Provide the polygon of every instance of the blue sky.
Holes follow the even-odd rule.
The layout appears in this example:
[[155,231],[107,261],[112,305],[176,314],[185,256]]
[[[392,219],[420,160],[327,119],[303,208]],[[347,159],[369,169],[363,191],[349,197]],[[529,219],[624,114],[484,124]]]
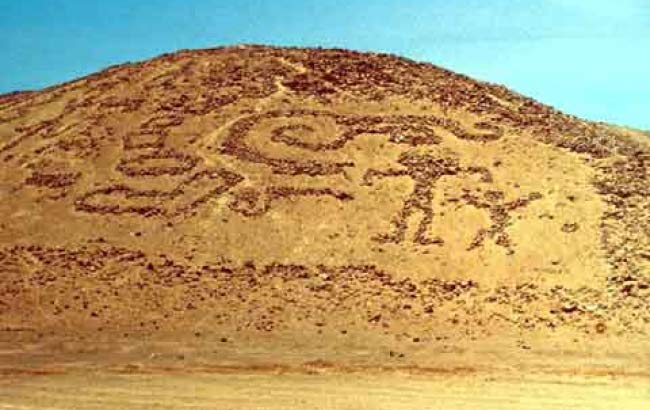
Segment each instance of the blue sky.
[[241,43],[254,43],[295,46],[331,46],[396,53],[418,60],[427,61],[485,80],[502,84],[573,114],[591,119],[650,129],[650,0],[394,0],[109,0],[0,0],[0,92],[43,87],[78,77],[116,63],[139,60],[183,48],[198,48]]

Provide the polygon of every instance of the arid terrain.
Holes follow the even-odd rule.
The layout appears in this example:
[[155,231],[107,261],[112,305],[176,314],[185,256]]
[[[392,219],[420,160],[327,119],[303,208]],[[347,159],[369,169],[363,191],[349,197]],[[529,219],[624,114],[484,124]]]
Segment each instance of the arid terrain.
[[[144,62],[119,65],[90,76],[38,91],[0,95],[0,392],[0,408],[63,407],[77,393],[79,408],[119,407],[119,397],[147,409],[147,396],[136,396],[127,385],[155,391],[149,399],[171,408],[208,406],[211,397],[222,397],[220,408],[427,408],[427,401],[451,400],[445,408],[541,408],[554,405],[552,391],[576,399],[561,408],[603,408],[629,400],[627,409],[650,404],[650,135],[645,132],[575,118],[500,86],[477,81],[441,68],[394,56],[329,49],[299,49],[241,46],[169,53]],[[205,391],[192,406],[174,394],[175,389],[188,396],[190,387]],[[251,384],[280,395],[254,393]],[[84,385],[84,379],[97,381],[97,389]],[[376,393],[358,401],[364,390]]]

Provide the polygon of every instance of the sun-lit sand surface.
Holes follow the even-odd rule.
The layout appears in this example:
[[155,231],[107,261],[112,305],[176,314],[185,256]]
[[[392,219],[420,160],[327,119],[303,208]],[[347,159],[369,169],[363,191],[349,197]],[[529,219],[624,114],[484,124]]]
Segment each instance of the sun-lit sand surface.
[[60,376],[37,376],[12,378],[1,382],[2,393],[0,408],[5,409],[176,409],[324,409],[482,409],[488,410],[521,409],[603,410],[615,409],[647,409],[650,402],[650,384],[634,379],[618,380],[614,378],[567,377],[555,378],[541,377],[447,376],[370,375],[356,374],[344,375],[264,374],[196,374],[132,375],[83,373]]

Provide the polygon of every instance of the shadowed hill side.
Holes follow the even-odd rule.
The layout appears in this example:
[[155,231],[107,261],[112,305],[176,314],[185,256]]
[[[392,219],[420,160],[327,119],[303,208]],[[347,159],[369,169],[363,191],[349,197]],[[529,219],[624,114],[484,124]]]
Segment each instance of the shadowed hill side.
[[566,339],[646,334],[650,317],[650,147],[647,134],[578,119],[496,85],[482,83],[435,66],[388,55],[336,50],[240,46],[166,54],[145,62],[122,65],[42,91],[12,93],[0,96],[0,289],[0,337],[9,342],[67,339],[221,341],[280,350],[288,335],[318,335],[325,349],[386,349],[402,341],[433,346],[458,341],[471,343],[511,334],[522,347],[531,335],[568,335]]

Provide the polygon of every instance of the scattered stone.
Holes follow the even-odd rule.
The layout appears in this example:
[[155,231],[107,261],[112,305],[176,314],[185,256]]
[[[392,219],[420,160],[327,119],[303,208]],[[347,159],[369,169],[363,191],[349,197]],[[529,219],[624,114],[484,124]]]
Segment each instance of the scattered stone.
[[563,233],[564,232],[567,233],[572,233],[577,231],[579,229],[579,225],[576,223],[564,223],[561,229]]

